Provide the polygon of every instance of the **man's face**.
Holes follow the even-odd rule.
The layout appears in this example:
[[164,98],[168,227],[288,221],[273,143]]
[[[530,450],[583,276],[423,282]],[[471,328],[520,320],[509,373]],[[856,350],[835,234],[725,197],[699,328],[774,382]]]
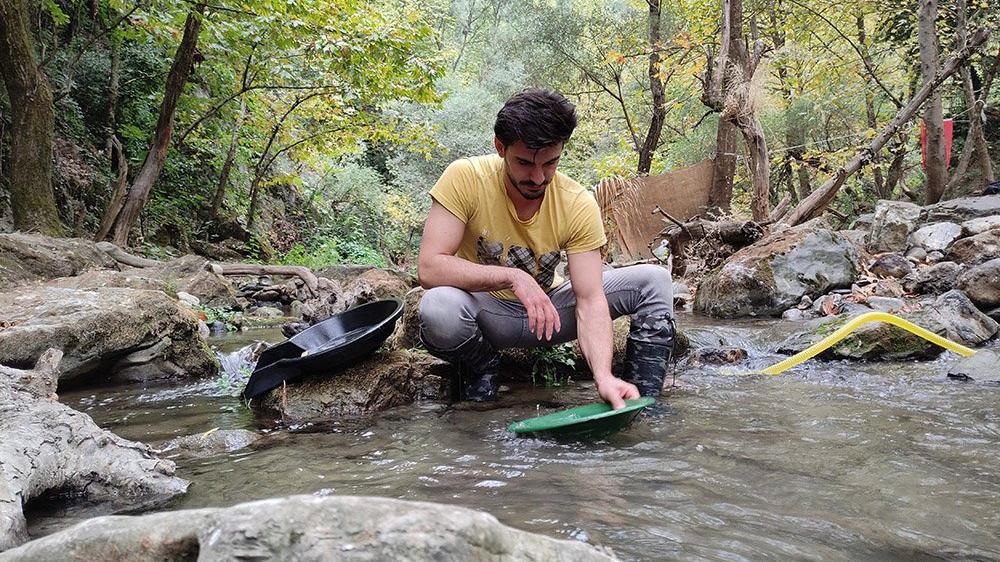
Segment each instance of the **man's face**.
[[551,181],[555,174],[563,148],[561,143],[537,149],[528,148],[521,140],[505,147],[497,138],[495,144],[498,153],[504,161],[504,170],[510,187],[517,191],[524,199],[529,200],[539,199],[544,195],[546,187]]

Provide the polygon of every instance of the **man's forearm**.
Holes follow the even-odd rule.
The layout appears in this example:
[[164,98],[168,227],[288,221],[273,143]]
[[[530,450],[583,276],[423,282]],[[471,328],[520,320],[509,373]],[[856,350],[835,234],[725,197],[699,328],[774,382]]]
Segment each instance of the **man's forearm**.
[[443,255],[438,255],[421,260],[418,266],[418,275],[421,286],[427,289],[439,286],[453,286],[470,292],[497,291],[511,288],[513,275],[516,270],[507,267],[476,264],[457,256]]
[[582,352],[590,368],[595,380],[612,376],[611,370],[613,347],[613,336],[612,323],[606,299],[602,296],[578,302],[576,308],[578,340]]

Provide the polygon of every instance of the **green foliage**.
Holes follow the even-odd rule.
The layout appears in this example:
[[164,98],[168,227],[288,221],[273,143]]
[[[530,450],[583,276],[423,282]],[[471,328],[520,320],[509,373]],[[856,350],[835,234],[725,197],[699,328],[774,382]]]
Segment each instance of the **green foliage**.
[[216,322],[221,322],[225,325],[225,329],[230,332],[237,331],[238,327],[236,322],[236,318],[239,312],[226,307],[212,307],[204,304],[200,304],[193,307],[194,309],[203,313],[206,317],[204,322],[210,325]]
[[534,384],[538,385],[540,380],[543,387],[558,387],[567,383],[571,374],[574,370],[579,357],[571,343],[567,343],[553,346],[534,348],[529,351],[534,361],[532,368],[532,377]]

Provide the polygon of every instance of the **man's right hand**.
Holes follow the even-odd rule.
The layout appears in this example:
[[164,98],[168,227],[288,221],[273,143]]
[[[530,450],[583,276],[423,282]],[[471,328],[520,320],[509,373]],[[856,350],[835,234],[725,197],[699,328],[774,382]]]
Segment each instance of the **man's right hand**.
[[558,313],[547,294],[542,289],[531,275],[520,269],[510,268],[512,273],[511,290],[520,301],[525,308],[528,316],[528,323],[529,331],[539,339],[551,340],[553,334],[558,332],[561,328],[560,321]]

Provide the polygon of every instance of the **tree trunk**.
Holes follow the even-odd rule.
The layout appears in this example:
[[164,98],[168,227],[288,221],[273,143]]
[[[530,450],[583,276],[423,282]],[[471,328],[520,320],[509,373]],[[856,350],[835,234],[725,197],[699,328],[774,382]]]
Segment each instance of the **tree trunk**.
[[184,33],[169,72],[155,132],[146,158],[124,200],[118,208],[113,205],[108,208],[105,214],[105,220],[109,220],[108,215],[114,218],[109,221],[112,225],[109,232],[111,241],[120,246],[127,246],[129,233],[137,220],[147,200],[166,159],[173,128],[173,117],[179,99],[192,69],[195,51],[205,5],[197,3],[188,15],[185,24]]
[[712,185],[709,195],[708,208],[717,209],[727,213],[731,207],[733,184],[737,160],[736,156],[737,146],[737,129],[730,121],[720,118],[717,130],[716,149],[714,160]]
[[[704,81],[705,87],[702,97],[703,104],[721,113],[724,108],[726,96],[731,87],[732,77],[730,55],[745,50],[742,45],[742,0],[722,0],[720,50],[718,58],[706,73]],[[736,165],[737,143],[737,128],[730,120],[720,117],[717,131],[713,175],[713,182],[709,196],[708,208],[726,212],[730,210]]]
[[753,187],[751,206],[753,221],[763,222],[768,219],[770,212],[770,188],[769,184],[770,174],[770,165],[768,152],[762,126],[755,112],[738,121],[739,127],[742,133],[750,154],[750,166],[752,175]]
[[793,226],[819,215],[833,199],[847,177],[859,170],[866,162],[870,161],[872,155],[880,150],[893,135],[897,134],[902,125],[910,120],[933,92],[959,68],[975,51],[986,42],[992,31],[988,29],[980,29],[971,37],[967,46],[954,54],[931,81],[924,83],[909,102],[901,109],[890,123],[863,149],[846,165],[835,172],[833,176],[796,207],[784,221]]
[[52,93],[47,79],[38,66],[28,24],[28,4],[22,0],[0,0],[0,65],[0,69],[11,106],[11,134],[9,176],[10,200],[15,228],[26,231],[37,231],[49,235],[60,236],[64,230],[58,216],[52,184],[54,121]]
[[225,160],[221,169],[220,175],[216,190],[212,200],[211,209],[211,218],[218,219],[221,209],[235,157],[236,151],[238,147],[241,128],[246,117],[247,107],[245,95],[240,97],[240,112],[239,117],[233,128],[230,145]]
[[[110,73],[108,103],[106,122],[106,148],[110,163],[110,169],[117,174],[109,204],[109,208],[120,208],[126,195],[128,170],[128,161],[124,154],[122,145],[116,134],[117,127],[116,122],[117,103],[119,92],[120,66],[121,62],[120,51],[121,42],[113,35],[110,39]],[[107,236],[113,224],[114,215],[105,213],[94,239],[99,242]]]
[[[943,114],[940,92],[934,90],[924,112],[924,120],[926,131],[925,171],[927,180],[925,194],[927,205],[940,201],[945,189],[947,178],[944,139]],[[936,32],[937,0],[920,0],[918,19],[918,40],[920,52],[920,64],[923,84],[931,83],[939,69],[937,36]]]
[[[740,131],[748,148],[750,169],[753,189],[751,200],[751,208],[754,220],[760,222],[766,221],[769,217],[770,177],[770,163],[763,129],[756,112],[756,101],[753,93],[752,80],[763,54],[763,44],[756,39],[757,31],[755,20],[751,19],[751,25],[754,41],[753,53],[748,53],[742,37],[742,27],[734,25],[734,43],[730,48],[730,55],[738,70],[732,78],[723,112],[722,118],[731,120]],[[731,21],[737,22],[742,20],[742,0],[731,0]]]
[[[864,96],[865,100],[867,127],[872,131],[877,130],[877,118],[874,105],[874,95],[872,91],[872,78],[870,73],[864,74],[865,88]],[[872,155],[872,168],[875,191],[879,199],[886,199],[890,197],[892,191],[886,191],[882,167],[881,150]],[[858,40],[866,68],[874,68],[868,51],[867,38],[863,14],[859,13],[856,18],[856,24],[858,32]]]
[[661,33],[661,19],[660,0],[647,0],[649,8],[649,26],[648,35],[651,52],[649,58],[648,72],[652,97],[652,114],[650,124],[643,144],[639,152],[638,175],[648,175],[651,167],[652,155],[658,145],[666,115],[664,86],[662,78]]
[[[970,128],[969,135],[972,139],[980,168],[981,184],[985,186],[994,180],[991,158],[983,129],[982,113],[988,92],[982,93],[978,100],[974,91],[969,62],[965,63],[960,70],[962,86],[966,104],[970,111]],[[967,9],[965,0],[956,0],[957,21],[956,25],[959,38],[959,48],[964,48],[968,40],[967,19]]]

